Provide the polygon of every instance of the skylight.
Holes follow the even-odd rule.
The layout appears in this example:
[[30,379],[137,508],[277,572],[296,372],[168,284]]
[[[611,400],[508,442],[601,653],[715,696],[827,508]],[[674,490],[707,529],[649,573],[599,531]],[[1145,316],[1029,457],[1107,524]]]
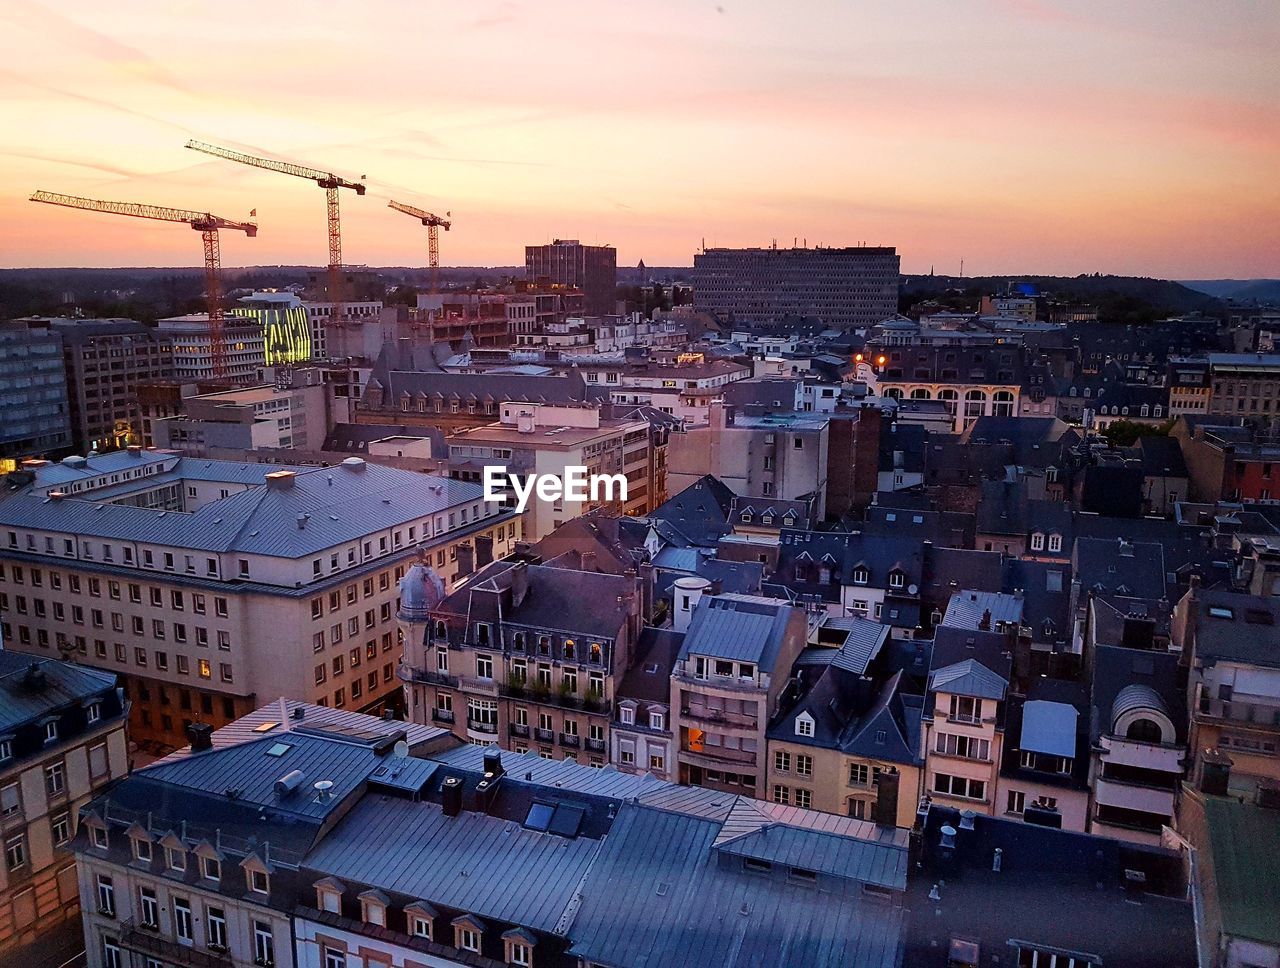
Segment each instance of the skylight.
[[266,751],[266,755],[274,757],[279,757],[283,755],[293,748],[290,744],[276,742]]
[[1208,609],[1208,615],[1211,617],[1227,619],[1234,619],[1234,609],[1224,606],[1210,606]]

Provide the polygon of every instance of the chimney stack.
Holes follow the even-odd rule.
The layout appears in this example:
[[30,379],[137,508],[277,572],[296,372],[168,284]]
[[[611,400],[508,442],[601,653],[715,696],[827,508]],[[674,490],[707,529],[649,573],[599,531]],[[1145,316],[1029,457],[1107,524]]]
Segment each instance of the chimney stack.
[[190,741],[192,753],[210,750],[212,746],[211,736],[214,728],[208,723],[192,723],[187,730],[187,734]]
[[442,811],[445,817],[456,817],[461,813],[463,788],[461,777],[451,776],[445,779],[441,787],[442,799]]
[[1228,792],[1231,770],[1233,763],[1228,754],[1216,748],[1208,748],[1203,751],[1200,758],[1200,774],[1197,786],[1202,793],[1214,796],[1226,796]]

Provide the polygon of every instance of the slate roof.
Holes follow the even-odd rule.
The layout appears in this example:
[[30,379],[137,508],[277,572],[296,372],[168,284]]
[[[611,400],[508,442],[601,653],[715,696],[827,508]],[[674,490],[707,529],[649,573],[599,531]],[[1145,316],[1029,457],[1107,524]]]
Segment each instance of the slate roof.
[[1085,590],[1143,598],[1159,599],[1166,593],[1166,571],[1163,549],[1159,544],[1128,541],[1122,538],[1104,539],[1098,538],[1078,537],[1072,557],[1073,573]]
[[559,935],[561,918],[600,849],[600,841],[589,838],[568,838],[525,828],[506,819],[465,810],[455,817],[446,816],[438,804],[401,799],[364,796],[307,857],[307,867],[351,881],[375,885],[402,895],[425,898],[436,904]]
[[1043,562],[1026,559],[1010,558],[1004,562],[1000,588],[1007,594],[1021,594],[1023,607],[1022,625],[1031,630],[1033,642],[1063,642],[1071,633],[1070,599],[1072,574],[1069,562]]
[[[236,552],[297,559],[469,502],[482,503],[482,486],[363,462],[355,469],[344,464],[334,467],[299,467],[181,458],[174,473],[174,479],[244,480],[259,485],[202,505],[192,512],[162,511],[98,501],[99,492],[89,492],[89,500],[70,496],[55,502],[26,490],[0,501],[0,524],[213,552]],[[265,474],[288,469],[296,472],[292,488],[266,487]],[[155,476],[133,481],[129,489],[156,482]],[[297,524],[299,514],[308,515],[302,528]]]
[[[112,689],[116,683],[116,675],[75,664],[52,660],[34,655],[0,649],[0,734],[11,733],[20,727],[66,707],[79,706],[82,702]],[[33,685],[27,678],[34,665],[40,673],[39,686]]]
[[[1019,625],[1023,617],[1023,603],[1021,597],[996,591],[975,590],[971,588],[964,588],[953,594],[948,602],[942,625],[974,631],[995,631],[1001,622]],[[984,623],[989,627],[981,628]]]
[[982,665],[978,660],[970,658],[938,669],[931,674],[929,682],[929,690],[985,699],[1003,700],[1008,687],[1008,680]]
[[1137,445],[1141,460],[1144,475],[1155,477],[1189,477],[1188,472],[1178,440],[1165,436],[1147,436],[1139,439]]
[[[1140,698],[1161,703],[1157,708],[1166,710],[1175,729],[1179,744],[1186,741],[1187,721],[1185,692],[1179,687],[1178,654],[1165,651],[1132,649],[1111,645],[1096,645],[1093,650],[1090,704],[1090,740],[1095,743],[1100,736],[1111,731],[1114,725],[1116,705],[1122,691],[1128,689],[1120,708],[1130,708],[1127,704]],[[1133,689],[1134,685],[1145,688],[1148,692]]]
[[1137,517],[1141,512],[1144,493],[1144,470],[1137,461],[1109,464],[1095,464],[1085,468],[1080,504],[1082,510],[1112,517],[1125,518]]
[[634,663],[619,684],[615,695],[618,700],[632,699],[641,701],[666,704],[670,704],[670,677],[685,634],[669,629],[644,627],[636,645]]
[[703,597],[697,604],[689,627],[679,650],[679,660],[684,661],[693,655],[752,662],[764,673],[773,673],[775,662],[782,648],[794,608],[785,602],[753,596],[720,595]]
[[1270,598],[1220,590],[1202,590],[1197,593],[1194,653],[1196,666],[1208,666],[1220,661],[1243,663],[1275,669],[1280,667],[1280,601]]
[[605,847],[584,882],[570,953],[588,961],[620,965],[678,964],[694,968],[748,965],[770,968],[802,964],[835,964],[870,967],[896,963],[899,956],[900,908],[877,904],[856,891],[839,894],[744,871],[740,866],[720,865],[713,847],[721,825],[626,803],[618,814]]
[[659,532],[665,538],[674,537],[679,544],[715,547],[720,537],[733,531],[726,519],[735,493],[715,476],[706,475],[666,501],[647,516],[650,521],[660,524]]

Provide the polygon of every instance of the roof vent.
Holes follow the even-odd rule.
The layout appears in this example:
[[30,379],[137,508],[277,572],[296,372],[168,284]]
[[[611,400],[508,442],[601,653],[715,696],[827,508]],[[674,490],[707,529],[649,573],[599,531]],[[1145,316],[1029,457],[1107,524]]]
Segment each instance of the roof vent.
[[316,793],[316,798],[318,802],[328,802],[331,798],[331,790],[333,786],[333,782],[329,780],[321,780],[314,783],[314,789]]
[[305,529],[306,524],[310,517],[310,515],[306,513],[299,513],[296,518],[297,526],[299,530]]
[[291,794],[300,789],[305,779],[305,774],[300,770],[295,769],[278,778],[273,786],[277,796],[282,798]]
[[212,738],[213,727],[207,723],[192,723],[187,729],[187,734],[190,741],[192,753],[206,751],[212,748]]
[[58,490],[50,491],[48,495],[49,499],[53,501],[62,501],[66,496],[65,492]]
[[292,718],[300,721],[305,719],[305,706],[297,706],[292,711]]
[[349,470],[356,472],[364,472],[366,468],[366,461],[359,457],[352,456],[344,459],[341,464]]

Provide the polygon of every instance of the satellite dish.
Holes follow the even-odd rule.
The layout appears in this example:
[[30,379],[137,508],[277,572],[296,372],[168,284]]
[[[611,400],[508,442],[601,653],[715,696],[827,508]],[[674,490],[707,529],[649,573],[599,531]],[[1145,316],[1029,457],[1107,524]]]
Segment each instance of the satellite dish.
[[918,592],[918,586],[914,584],[910,584],[907,589],[908,593],[915,596]]
[[406,758],[409,754],[409,747],[406,741],[400,740],[393,745],[392,756],[399,758]]

